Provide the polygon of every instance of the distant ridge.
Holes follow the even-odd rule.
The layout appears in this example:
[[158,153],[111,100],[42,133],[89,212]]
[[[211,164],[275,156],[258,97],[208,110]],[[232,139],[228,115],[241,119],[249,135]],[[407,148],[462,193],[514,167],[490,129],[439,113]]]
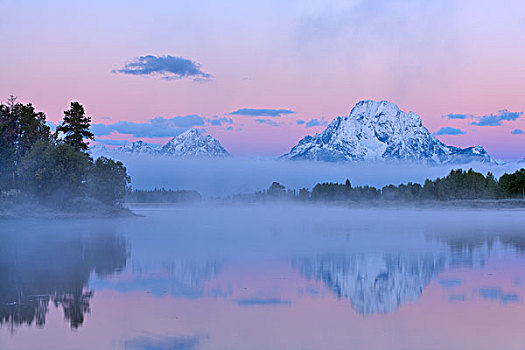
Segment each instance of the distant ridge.
[[211,158],[230,157],[229,152],[222,146],[218,140],[209,135],[203,136],[198,130],[193,128],[186,131],[175,137],[165,144],[159,147],[151,145],[141,140],[129,143],[112,150],[107,149],[105,146],[97,145],[90,148],[90,153],[97,156],[104,155],[151,155],[166,156],[182,158]]

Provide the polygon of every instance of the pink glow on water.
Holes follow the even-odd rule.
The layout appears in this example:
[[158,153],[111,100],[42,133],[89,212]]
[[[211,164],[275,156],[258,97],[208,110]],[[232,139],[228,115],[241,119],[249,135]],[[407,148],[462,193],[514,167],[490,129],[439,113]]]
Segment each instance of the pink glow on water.
[[[45,331],[22,327],[9,337],[5,328],[1,330],[4,334],[1,344],[10,349],[22,349],[37,346],[57,348],[82,348],[81,343],[91,348],[120,349],[126,340],[142,337],[192,336],[201,338],[201,349],[263,349],[318,348],[341,349],[346,348],[375,349],[379,348],[402,349],[418,349],[430,347],[453,349],[493,349],[505,344],[505,349],[522,349],[525,340],[521,335],[521,326],[525,320],[523,303],[505,305],[496,301],[482,299],[476,292],[480,287],[496,285],[507,291],[518,291],[520,298],[524,297],[525,289],[512,282],[518,276],[523,277],[523,261],[496,260],[479,270],[457,269],[443,272],[437,279],[455,278],[464,282],[458,287],[444,288],[434,281],[426,287],[418,301],[401,305],[395,312],[384,315],[362,316],[352,309],[350,301],[337,298],[320,284],[313,284],[319,290],[319,294],[297,293],[309,284],[288,266],[277,263],[263,264],[247,264],[227,269],[206,284],[209,290],[221,285],[232,285],[233,295],[222,297],[209,296],[196,300],[187,300],[164,296],[154,296],[145,291],[119,293],[109,290],[97,291],[91,303],[92,310],[82,328],[71,333],[59,310],[51,309]],[[244,298],[263,298],[277,297],[283,300],[290,300],[290,304],[267,306],[237,306],[233,301]],[[449,294],[465,294],[465,301],[449,301]]]

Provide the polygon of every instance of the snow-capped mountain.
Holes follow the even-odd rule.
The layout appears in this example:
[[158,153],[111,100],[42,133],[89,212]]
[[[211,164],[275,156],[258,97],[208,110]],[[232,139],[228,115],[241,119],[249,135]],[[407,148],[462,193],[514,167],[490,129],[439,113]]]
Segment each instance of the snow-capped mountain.
[[128,143],[122,146],[117,148],[115,151],[120,153],[135,154],[153,154],[157,152],[157,148],[151,145],[140,140],[134,142]]
[[158,153],[162,155],[166,155],[180,157],[188,157],[207,158],[224,157],[230,155],[222,146],[218,140],[209,135],[205,136],[201,135],[197,129],[190,129],[175,137],[170,141],[159,149]]
[[418,115],[412,112],[406,113],[400,110],[395,104],[385,101],[379,101],[366,100],[357,103],[348,116],[335,118],[322,133],[304,137],[289,153],[281,156],[282,159],[299,160],[338,161],[370,161],[401,160],[435,164],[479,162],[494,162],[481,145],[464,149],[446,145],[440,141],[423,126],[421,119]]
[[490,156],[483,147],[478,145],[478,146],[469,147],[464,149],[459,148],[451,146],[447,146],[452,150],[451,154],[452,158],[449,163],[461,164],[465,164],[471,162],[476,162],[500,164],[491,158]]
[[109,154],[110,150],[105,146],[100,144],[96,144],[98,145],[89,146],[88,153],[93,157],[98,157],[102,155],[106,155]]
[[143,141],[135,141],[111,150],[102,145],[91,146],[89,151],[92,156],[108,155],[109,156],[130,155],[154,155],[187,158],[213,158],[230,156],[218,140],[209,135],[204,136],[196,129],[190,129],[175,137],[163,146],[156,147]]

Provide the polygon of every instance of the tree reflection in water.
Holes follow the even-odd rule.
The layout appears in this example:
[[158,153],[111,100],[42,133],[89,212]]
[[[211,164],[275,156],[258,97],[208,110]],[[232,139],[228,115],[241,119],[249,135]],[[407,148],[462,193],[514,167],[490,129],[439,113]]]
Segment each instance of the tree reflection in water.
[[90,301],[95,293],[87,288],[89,279],[92,272],[101,277],[117,273],[124,269],[129,254],[124,237],[107,228],[99,229],[94,232],[81,232],[55,227],[50,229],[46,223],[44,228],[34,225],[29,233],[25,229],[12,230],[0,233],[0,324],[8,324],[13,329],[22,325],[44,326],[50,303],[63,309],[65,320],[69,321],[72,330],[83,325],[85,315],[90,312]]

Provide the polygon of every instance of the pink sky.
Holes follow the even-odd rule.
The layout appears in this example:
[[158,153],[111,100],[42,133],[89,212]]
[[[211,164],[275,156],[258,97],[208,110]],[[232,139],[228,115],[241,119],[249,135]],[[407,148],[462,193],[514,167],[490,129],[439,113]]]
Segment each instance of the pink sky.
[[[492,156],[502,159],[519,159],[525,157],[525,135],[510,135],[513,129],[525,129],[525,117],[503,122],[501,126],[475,126],[468,124],[473,120],[446,120],[441,115],[452,113],[488,115],[503,109],[519,113],[525,109],[525,4],[517,0],[502,3],[490,1],[441,1],[437,3],[376,0],[372,1],[257,1],[248,3],[238,0],[220,2],[195,1],[190,4],[156,0],[147,3],[116,1],[109,4],[98,0],[87,3],[20,1],[8,0],[0,20],[0,31],[5,39],[0,44],[3,54],[0,58],[0,95],[3,99],[12,94],[46,112],[50,121],[58,122],[70,101],[77,100],[84,104],[94,123],[110,124],[119,121],[146,122],[153,118],[196,114],[204,118],[220,117],[241,108],[291,109],[297,113],[272,119],[281,126],[258,124],[253,117],[233,116],[232,132],[224,127],[205,126],[206,131],[217,138],[234,155],[275,156],[285,153],[304,135],[322,131],[322,127],[306,128],[295,121],[324,117],[328,121],[339,115],[346,115],[355,103],[363,99],[390,100],[404,110],[417,112],[432,133],[444,125],[461,129],[466,134],[440,137],[442,141],[457,146],[483,145]],[[191,77],[169,80],[156,76],[143,76],[113,73],[140,55],[169,56],[188,58],[213,77],[205,82],[194,81]],[[107,135],[100,138],[134,140],[133,135]]]

